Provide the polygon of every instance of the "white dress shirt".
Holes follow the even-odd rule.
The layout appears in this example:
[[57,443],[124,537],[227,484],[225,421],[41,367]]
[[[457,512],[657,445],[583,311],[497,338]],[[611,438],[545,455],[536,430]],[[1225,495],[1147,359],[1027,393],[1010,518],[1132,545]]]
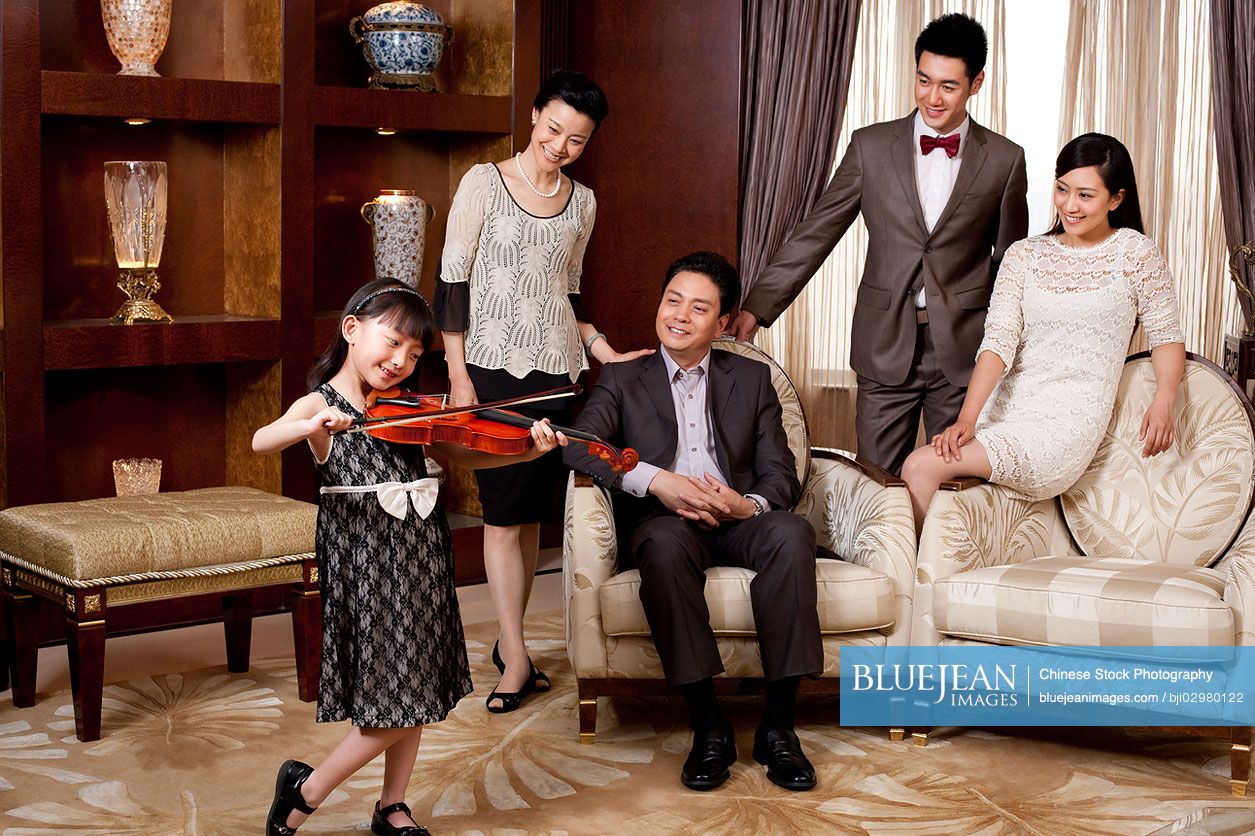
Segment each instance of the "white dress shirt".
[[[917,111],[915,115],[913,145],[915,156],[916,180],[919,198],[927,228],[931,233],[948,202],[961,166],[970,124],[970,117],[966,117],[954,133],[958,133],[960,137],[959,149],[955,158],[949,158],[944,149],[938,148],[926,155],[921,151],[919,141],[921,136],[941,137],[924,122],[922,115]],[[921,288],[917,297],[917,307],[926,307],[925,289]]]

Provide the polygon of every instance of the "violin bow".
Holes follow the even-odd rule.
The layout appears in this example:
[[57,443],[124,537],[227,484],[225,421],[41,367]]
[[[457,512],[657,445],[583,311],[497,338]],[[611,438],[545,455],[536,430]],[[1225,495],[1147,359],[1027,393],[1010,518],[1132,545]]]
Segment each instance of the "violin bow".
[[377,429],[410,424],[447,416],[470,413],[507,406],[520,405],[575,396],[581,392],[581,387],[576,385],[541,392],[533,395],[504,399],[483,404],[476,404],[439,410],[435,412],[425,412],[409,416],[384,416],[372,418],[364,417],[355,420],[355,426],[332,434],[334,435],[364,432],[370,429]]

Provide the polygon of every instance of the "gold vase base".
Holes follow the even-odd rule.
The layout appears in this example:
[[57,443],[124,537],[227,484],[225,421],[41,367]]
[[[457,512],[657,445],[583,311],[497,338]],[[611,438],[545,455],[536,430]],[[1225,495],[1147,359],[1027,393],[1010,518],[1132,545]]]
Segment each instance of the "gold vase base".
[[372,89],[413,89],[425,92],[438,92],[434,76],[430,74],[396,73],[388,73],[378,72],[372,74],[368,80],[368,87]]
[[173,319],[158,303],[152,300],[152,295],[161,287],[155,270],[148,268],[141,269],[122,269],[117,285],[128,297],[115,314],[114,319],[121,320],[128,326],[138,321],[149,322],[172,323]]
[[123,303],[114,316],[114,320],[122,320],[126,326],[138,322],[157,322],[169,324],[173,322],[173,317],[166,312],[158,303],[152,300],[146,300],[130,299]]

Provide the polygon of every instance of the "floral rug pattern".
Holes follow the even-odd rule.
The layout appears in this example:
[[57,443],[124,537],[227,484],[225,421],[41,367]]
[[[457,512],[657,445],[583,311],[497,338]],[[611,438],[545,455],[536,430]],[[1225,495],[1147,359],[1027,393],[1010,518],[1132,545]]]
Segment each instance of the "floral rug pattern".
[[[1207,807],[1230,804],[1226,742],[1135,730],[939,730],[926,749],[890,741],[882,730],[839,728],[834,700],[802,701],[798,731],[819,775],[819,787],[810,793],[791,793],[773,786],[749,756],[758,705],[748,698],[725,702],[736,727],[741,756],[727,785],[711,793],[688,792],[677,779],[689,742],[681,704],[671,699],[602,700],[596,744],[579,744],[574,680],[565,656],[560,612],[529,618],[529,645],[534,661],[551,675],[555,687],[512,714],[490,715],[482,705],[497,676],[487,657],[496,625],[472,625],[466,633],[476,688],[443,723],[426,729],[409,799],[417,818],[436,833],[483,834],[757,833],[942,834],[1146,834]],[[0,701],[0,836],[164,836],[211,836],[261,833],[278,765],[289,756],[316,763],[336,743],[347,727],[315,725],[312,705],[298,701],[292,659],[257,659],[248,673],[232,675],[222,668],[158,675],[105,686],[102,739],[85,745],[76,740],[69,694],[41,695],[36,707],[20,710]],[[379,758],[337,789],[300,833],[365,833],[384,772]]]

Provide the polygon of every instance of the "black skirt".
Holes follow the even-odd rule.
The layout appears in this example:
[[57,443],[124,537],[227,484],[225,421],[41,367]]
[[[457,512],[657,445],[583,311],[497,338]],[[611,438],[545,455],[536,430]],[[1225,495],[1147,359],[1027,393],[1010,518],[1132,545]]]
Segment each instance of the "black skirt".
[[[568,472],[562,461],[561,450],[555,450],[535,461],[475,471],[485,524],[508,526],[555,520],[560,517],[561,500]],[[520,380],[505,370],[483,368],[468,364],[467,369],[480,403],[531,394],[572,384],[569,377],[534,371]],[[572,397],[508,408],[536,420],[546,418],[556,425],[569,425]]]

